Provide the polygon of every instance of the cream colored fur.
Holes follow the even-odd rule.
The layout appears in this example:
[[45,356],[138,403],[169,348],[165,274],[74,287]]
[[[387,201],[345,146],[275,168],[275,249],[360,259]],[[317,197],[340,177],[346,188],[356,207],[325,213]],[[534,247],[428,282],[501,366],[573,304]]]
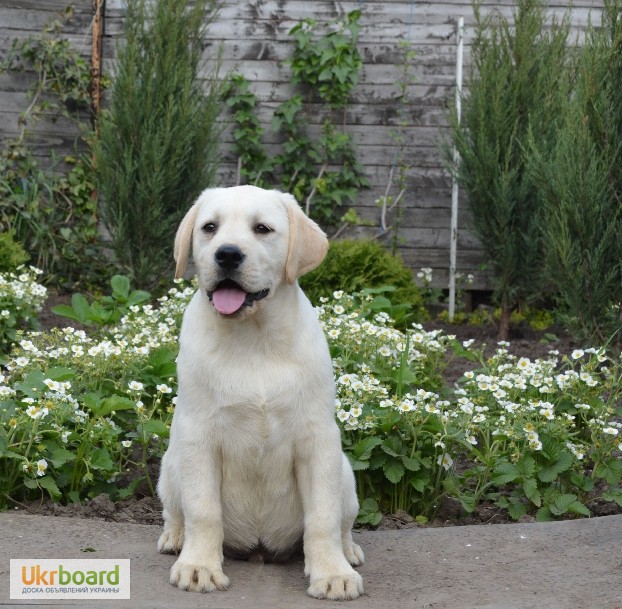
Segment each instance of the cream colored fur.
[[[310,578],[309,594],[315,598],[354,599],[364,592],[361,576],[350,566],[363,564],[364,554],[352,540],[351,528],[358,511],[353,472],[341,448],[339,431],[334,419],[335,392],[331,359],[316,313],[296,282],[297,277],[317,266],[326,254],[327,240],[319,227],[306,217],[291,195],[247,186],[204,191],[181,224],[175,241],[176,275],[185,273],[191,247],[200,286],[184,314],[178,362],[179,392],[168,449],[163,459],[158,491],[164,507],[165,527],[157,546],[160,552],[181,553],[171,570],[170,582],[184,589],[204,592],[227,589],[230,581],[223,572],[223,545],[243,553],[259,547],[274,553],[287,553],[303,535],[306,573]],[[207,296],[222,277],[214,253],[224,245],[235,245],[244,255],[244,261],[235,272],[235,281],[251,294],[269,288],[268,296],[232,315],[221,315]],[[270,228],[270,233],[257,233],[258,224]]]

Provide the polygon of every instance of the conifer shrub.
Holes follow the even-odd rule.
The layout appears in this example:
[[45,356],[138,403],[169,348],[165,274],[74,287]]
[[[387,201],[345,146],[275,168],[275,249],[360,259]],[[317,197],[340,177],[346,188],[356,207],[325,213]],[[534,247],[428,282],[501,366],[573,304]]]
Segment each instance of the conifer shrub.
[[548,20],[545,5],[541,0],[517,0],[512,21],[495,10],[485,16],[481,14],[479,3],[475,3],[475,37],[472,48],[472,68],[463,103],[462,121],[452,118],[452,138],[461,158],[459,166],[454,168],[467,195],[472,216],[472,225],[487,255],[496,301],[502,308],[499,337],[507,340],[511,312],[518,305],[527,303],[541,294],[543,261],[542,212],[532,174],[527,171],[526,144],[529,132],[537,139],[539,149],[545,152],[555,139],[555,123],[564,104],[567,58],[568,20]]
[[121,271],[131,277],[138,287],[152,287],[172,268],[172,234],[195,197],[213,182],[218,162],[219,127],[216,122],[221,109],[222,86],[216,78],[218,66],[209,67],[203,57],[203,42],[207,27],[215,19],[218,3],[214,0],[181,1],[177,0],[135,0],[126,4],[123,40],[118,47],[116,65],[108,109],[101,115],[99,140],[95,148],[102,219],[111,236],[113,251]]
[[581,337],[608,343],[617,331],[616,343],[622,344],[619,330],[622,323],[622,91],[622,3],[618,0],[607,0],[604,6],[602,29],[590,28],[585,42],[579,49],[574,68],[568,75],[572,91],[562,112],[555,145],[551,151],[544,149],[534,133],[531,139],[531,170],[533,183],[537,185],[544,214],[543,230],[547,280],[552,287],[556,303],[567,322]]

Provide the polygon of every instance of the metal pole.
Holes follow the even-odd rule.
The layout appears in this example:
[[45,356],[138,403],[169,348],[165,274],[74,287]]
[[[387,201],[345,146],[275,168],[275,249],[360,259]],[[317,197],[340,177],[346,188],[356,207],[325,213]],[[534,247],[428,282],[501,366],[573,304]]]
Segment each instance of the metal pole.
[[[453,321],[455,313],[456,287],[456,266],[457,250],[458,228],[458,183],[456,173],[460,158],[459,153],[454,145],[453,156],[453,161],[454,173],[452,183],[452,196],[451,215],[450,238],[450,257],[449,280],[449,320]],[[462,78],[464,33],[464,20],[461,16],[458,21],[457,42],[456,75],[456,88],[455,99],[458,124],[460,124],[461,114]]]

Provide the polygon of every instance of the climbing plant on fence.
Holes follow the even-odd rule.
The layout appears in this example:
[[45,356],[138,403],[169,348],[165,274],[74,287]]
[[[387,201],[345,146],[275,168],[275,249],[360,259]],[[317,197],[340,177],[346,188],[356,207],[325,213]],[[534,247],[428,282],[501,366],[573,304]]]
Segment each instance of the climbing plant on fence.
[[[63,24],[73,16],[73,10],[67,9],[62,20],[58,19],[46,25],[41,35],[14,40],[0,68],[0,73],[26,73],[32,77],[32,85],[28,93],[29,104],[20,115],[17,135],[6,142],[0,154],[0,231],[10,231],[27,251],[33,264],[45,271],[46,281],[64,285],[84,281],[82,270],[86,264],[91,270],[89,281],[93,282],[97,269],[101,269],[97,220],[97,206],[94,197],[93,169],[90,154],[93,133],[90,112],[91,69],[88,63],[62,34]],[[49,160],[43,161],[32,153],[32,137],[39,123],[52,115],[76,126],[75,153],[58,159],[52,152]]]
[[[319,36],[317,20],[307,18],[289,31],[295,42],[294,52],[288,62],[291,67],[293,84],[302,86],[302,92],[283,102],[274,112],[273,129],[282,136],[282,151],[269,159],[261,143],[262,129],[255,115],[257,100],[244,76],[236,75],[230,81],[227,103],[233,113],[235,150],[239,160],[239,179],[262,186],[279,186],[293,193],[311,216],[325,225],[337,224],[342,206],[354,202],[358,189],[369,186],[357,157],[352,137],[345,128],[350,93],[358,82],[362,64],[357,44],[361,12],[356,10],[329,25],[330,32]],[[320,133],[313,137],[306,128],[311,115],[324,114]]]

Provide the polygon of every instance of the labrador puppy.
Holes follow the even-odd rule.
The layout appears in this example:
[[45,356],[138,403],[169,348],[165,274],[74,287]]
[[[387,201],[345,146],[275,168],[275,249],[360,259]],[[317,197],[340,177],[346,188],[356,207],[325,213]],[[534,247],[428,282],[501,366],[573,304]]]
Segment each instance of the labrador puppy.
[[354,599],[363,593],[362,577],[351,567],[363,564],[364,553],[352,539],[351,529],[358,510],[353,471],[341,449],[340,434],[334,418],[335,392],[331,357],[315,311],[297,284],[297,277],[319,265],[327,252],[328,240],[316,224],[307,218],[291,195],[250,186],[205,190],[184,218],[175,237],[176,276],[184,275],[191,249],[200,286],[184,314],[178,361],[179,395],[171,429],[170,445],[162,461],[158,492],[164,507],[164,530],[157,545],[160,552],[181,554],[171,569],[170,582],[182,589],[204,592],[227,589],[230,581],[223,572],[223,555],[239,558],[259,554],[269,559],[285,558],[302,545],[305,558],[305,574],[311,578],[308,594],[315,598]]

